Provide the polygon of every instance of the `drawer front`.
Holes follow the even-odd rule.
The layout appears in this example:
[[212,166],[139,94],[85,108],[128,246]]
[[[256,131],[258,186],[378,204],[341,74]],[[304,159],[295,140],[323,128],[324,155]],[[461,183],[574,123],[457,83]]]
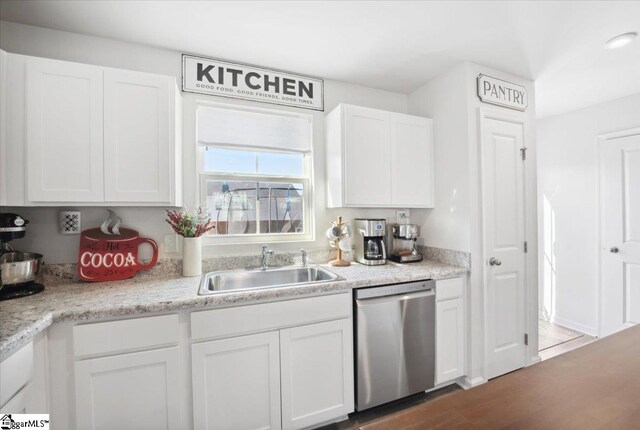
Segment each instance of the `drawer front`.
[[73,327],[74,349],[75,356],[97,355],[160,346],[177,343],[179,339],[179,322],[177,314],[105,322],[77,325]]
[[447,279],[436,281],[436,301],[440,301],[462,297],[464,289],[464,281],[462,277],[457,278]]
[[268,303],[213,310],[191,312],[191,336],[192,340],[227,337],[255,332],[263,332],[289,326],[302,325],[319,321],[351,317],[351,292],[338,294]]
[[[34,364],[33,343],[31,342],[0,363],[0,405],[4,405],[7,402],[23,387],[31,380],[33,374]],[[16,413],[18,411],[9,411]]]

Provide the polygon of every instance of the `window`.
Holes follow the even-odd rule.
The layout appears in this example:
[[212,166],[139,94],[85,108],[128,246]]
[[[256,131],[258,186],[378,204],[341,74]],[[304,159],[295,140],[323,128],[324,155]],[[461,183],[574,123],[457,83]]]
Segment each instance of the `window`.
[[252,237],[257,241],[263,240],[266,235],[272,240],[310,240],[312,235],[311,204],[311,116],[257,109],[236,109],[202,104],[197,110],[201,206],[206,206],[216,226],[209,235],[218,238],[229,238]]

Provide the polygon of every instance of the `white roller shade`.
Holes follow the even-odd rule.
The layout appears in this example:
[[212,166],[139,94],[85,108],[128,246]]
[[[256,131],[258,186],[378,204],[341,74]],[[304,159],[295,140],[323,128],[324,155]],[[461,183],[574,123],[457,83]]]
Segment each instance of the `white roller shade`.
[[311,124],[309,119],[302,117],[241,110],[235,110],[211,107],[198,107],[198,142],[202,145],[213,145],[236,146],[306,152],[311,151]]

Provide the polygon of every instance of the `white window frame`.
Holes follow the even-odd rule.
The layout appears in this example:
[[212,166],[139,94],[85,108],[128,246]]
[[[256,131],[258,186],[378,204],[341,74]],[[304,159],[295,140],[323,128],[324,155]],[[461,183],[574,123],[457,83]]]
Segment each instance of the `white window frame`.
[[[284,110],[258,108],[242,105],[198,101],[195,105],[195,111],[196,123],[198,116],[198,109],[208,107],[224,109],[263,113],[301,118],[307,120],[309,125],[311,148],[310,152],[303,152],[303,176],[281,175],[235,174],[208,172],[204,171],[205,145],[200,145],[197,134],[198,128],[196,124],[196,161],[198,206],[207,207],[206,180],[220,180],[271,183],[275,182],[288,183],[296,182],[303,184],[303,225],[304,231],[300,233],[266,233],[219,235],[213,231],[203,237],[203,244],[235,244],[287,242],[306,242],[315,240],[315,220],[313,208],[314,195],[313,152],[313,116]],[[208,145],[223,148],[237,150],[245,149],[266,152],[277,152],[290,153],[295,151],[278,150],[247,146],[217,145]],[[256,207],[256,222],[259,223],[260,208]],[[257,200],[257,206],[261,203]]]

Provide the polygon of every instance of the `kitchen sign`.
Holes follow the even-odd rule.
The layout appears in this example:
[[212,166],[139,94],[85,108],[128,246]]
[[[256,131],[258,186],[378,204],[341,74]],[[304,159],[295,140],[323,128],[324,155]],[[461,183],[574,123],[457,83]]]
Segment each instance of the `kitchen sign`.
[[296,107],[324,111],[323,100],[323,80],[294,74],[212,59],[183,55],[183,68],[182,91],[187,92],[241,99]]
[[528,105],[528,97],[524,86],[519,85],[495,78],[486,75],[480,74],[477,79],[477,92],[481,101],[522,111],[526,109]]

